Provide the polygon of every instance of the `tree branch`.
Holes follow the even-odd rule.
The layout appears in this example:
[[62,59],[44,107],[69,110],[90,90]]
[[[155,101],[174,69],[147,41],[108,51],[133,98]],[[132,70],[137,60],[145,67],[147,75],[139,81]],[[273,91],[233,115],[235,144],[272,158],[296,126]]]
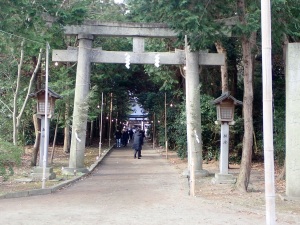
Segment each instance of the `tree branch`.
[[60,6],[57,11],[56,10],[55,16],[59,16],[58,15],[59,10],[63,7],[66,2],[66,0],[63,0]]
[[32,74],[28,88],[27,94],[22,107],[19,114],[17,118],[19,120],[21,117],[23,113],[29,97],[30,91],[31,93],[31,89],[33,82],[33,81],[35,77],[41,63],[42,50],[41,48],[39,53],[38,60],[38,61],[36,65],[35,69]]
[[0,101],[12,114],[13,112],[6,103],[4,103],[0,98]]
[[13,108],[13,144],[16,145],[17,145],[17,140],[18,128],[17,117],[16,115],[18,110],[17,107],[17,99],[19,91],[20,83],[21,72],[23,63],[24,55],[24,48],[23,50],[24,43],[24,39],[21,43],[21,51],[20,60],[18,64],[18,71],[17,76],[16,89],[14,93]]

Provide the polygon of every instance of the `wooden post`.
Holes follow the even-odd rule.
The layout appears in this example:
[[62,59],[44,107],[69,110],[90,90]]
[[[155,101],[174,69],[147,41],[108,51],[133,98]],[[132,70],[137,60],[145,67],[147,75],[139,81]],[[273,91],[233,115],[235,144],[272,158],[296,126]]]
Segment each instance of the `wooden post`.
[[59,112],[56,125],[55,130],[55,132],[53,140],[51,155],[50,160],[51,165],[53,162],[54,154],[55,150],[56,138],[57,138],[58,126],[61,113]]
[[168,148],[167,133],[167,107],[166,96],[166,92],[165,95],[165,122],[164,120],[165,124],[165,144],[166,154],[166,158],[168,158]]
[[49,45],[47,42],[46,47],[46,64],[45,83],[45,109],[44,107],[45,115],[41,117],[45,119],[42,121],[42,125],[44,121],[44,141],[43,162],[43,171],[42,186],[43,190],[45,188],[46,176],[46,170],[48,162],[48,155],[49,137],[49,128],[48,109],[48,102],[49,98],[48,94],[48,90],[49,64]]
[[100,120],[99,135],[99,152],[98,156],[100,157],[102,153],[102,134],[103,118],[103,93],[102,91],[101,105]]
[[155,119],[156,121],[155,114],[154,112],[153,119],[153,150],[155,147],[155,143],[156,139],[155,141],[155,134],[156,136],[155,131],[155,123],[156,123]]
[[113,95],[111,92],[110,97],[110,107],[109,122],[109,147],[111,146],[111,142],[112,128],[112,109],[113,105],[112,98],[113,100]]

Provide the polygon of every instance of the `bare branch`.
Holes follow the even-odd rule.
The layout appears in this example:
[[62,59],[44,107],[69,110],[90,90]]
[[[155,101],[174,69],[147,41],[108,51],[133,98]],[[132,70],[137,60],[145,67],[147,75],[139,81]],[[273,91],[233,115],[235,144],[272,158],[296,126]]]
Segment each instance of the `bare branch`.
[[24,55],[24,48],[23,50],[24,43],[24,39],[21,43],[21,51],[20,60],[18,65],[17,82],[15,91],[14,95],[13,106],[13,141],[14,145],[17,145],[17,141],[18,127],[17,117],[16,115],[18,110],[17,107],[17,100],[19,91],[20,83],[21,72],[23,63]]
[[58,16],[58,10],[62,8],[67,1],[68,0],[63,0],[60,6],[55,15],[56,16]]
[[38,60],[38,61],[36,65],[35,69],[32,74],[28,88],[27,94],[22,107],[19,114],[17,118],[19,120],[21,117],[23,113],[29,97],[29,93],[30,94],[33,82],[34,79],[40,66],[41,62],[42,53],[42,49],[41,48],[39,53]]
[[179,67],[181,76],[185,78],[185,72],[183,67],[181,66]]
[[0,101],[12,114],[13,112],[6,103],[4,103],[0,98]]

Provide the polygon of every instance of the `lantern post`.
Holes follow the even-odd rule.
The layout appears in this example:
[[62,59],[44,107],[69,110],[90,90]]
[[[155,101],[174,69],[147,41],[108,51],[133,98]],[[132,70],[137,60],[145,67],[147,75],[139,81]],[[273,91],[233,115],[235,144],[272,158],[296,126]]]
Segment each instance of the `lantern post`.
[[[41,130],[39,150],[40,151],[39,158],[39,166],[34,167],[32,175],[33,180],[45,179],[48,180],[55,179],[56,175],[53,171],[53,167],[48,167],[48,158],[49,134],[49,121],[51,117],[52,117],[54,113],[55,103],[56,100],[62,98],[62,97],[50,89],[48,87],[47,91],[43,89],[29,95],[31,97],[36,98],[37,102],[37,115],[41,122]],[[49,95],[47,99],[45,98],[46,94]],[[46,119],[48,123],[45,123]],[[46,165],[46,171],[44,168]],[[48,126],[46,128],[45,124]],[[47,113],[44,112],[47,110]],[[47,119],[46,116],[44,116],[47,115]]]
[[220,169],[220,173],[216,174],[213,180],[214,183],[235,183],[236,179],[232,175],[228,173],[228,169],[229,147],[229,125],[234,125],[234,113],[235,105],[242,105],[242,102],[236,99],[230,95],[230,92],[225,92],[218,98],[213,101],[213,103],[217,108],[217,119],[216,124],[221,124],[221,130],[220,153],[220,163],[219,167]]

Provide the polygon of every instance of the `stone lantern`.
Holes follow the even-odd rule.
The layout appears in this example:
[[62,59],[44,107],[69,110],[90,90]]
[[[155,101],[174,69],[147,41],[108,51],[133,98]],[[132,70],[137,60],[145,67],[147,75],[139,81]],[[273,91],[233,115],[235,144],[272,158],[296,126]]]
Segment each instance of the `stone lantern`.
[[234,179],[232,175],[228,173],[228,167],[229,145],[229,125],[234,125],[234,114],[235,106],[238,105],[242,105],[242,102],[237,100],[232,95],[231,97],[230,92],[226,92],[212,102],[214,103],[212,104],[216,105],[217,109],[217,119],[216,123],[221,125],[221,140],[220,145],[221,149],[220,156],[220,172],[219,174],[215,174],[214,182],[217,183],[235,183],[236,179]]
[[[46,108],[45,103],[45,98],[46,92],[44,88],[40,90],[35,93],[31,93],[29,96],[37,99],[37,114],[39,119],[40,117],[41,121],[41,129],[40,144],[39,149],[40,151],[39,166],[35,167],[31,177],[35,180],[37,180],[44,177],[43,176],[43,168],[44,164],[43,160],[44,158],[44,154],[48,154],[49,136],[49,132],[45,132],[50,130],[49,129],[49,120],[54,114],[55,102],[58,98],[59,99],[63,97],[59,95],[50,89],[48,87],[48,100],[47,113],[47,117],[46,119],[45,116],[45,112]],[[46,163],[45,161],[46,167],[46,175],[45,179],[54,179],[56,176],[51,167],[48,167],[48,158],[46,155]],[[45,125],[45,120],[47,119],[48,120],[47,127]]]

